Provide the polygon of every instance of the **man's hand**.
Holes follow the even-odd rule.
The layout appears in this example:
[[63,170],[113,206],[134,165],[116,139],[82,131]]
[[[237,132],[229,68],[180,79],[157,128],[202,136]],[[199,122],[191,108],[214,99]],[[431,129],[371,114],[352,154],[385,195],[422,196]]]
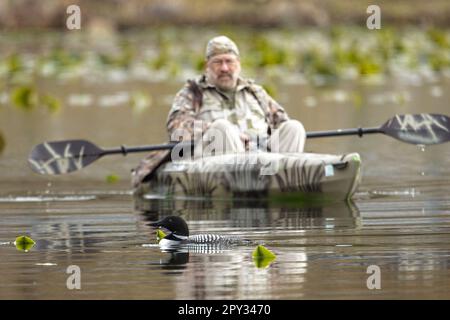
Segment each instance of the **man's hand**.
[[244,133],[240,133],[240,138],[244,145],[246,150],[250,149],[249,148],[250,136],[248,134]]

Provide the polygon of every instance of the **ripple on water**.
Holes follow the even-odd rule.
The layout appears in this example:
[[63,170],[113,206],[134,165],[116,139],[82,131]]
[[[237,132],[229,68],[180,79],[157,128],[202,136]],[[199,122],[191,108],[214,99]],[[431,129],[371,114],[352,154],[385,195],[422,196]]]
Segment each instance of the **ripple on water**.
[[53,202],[74,201],[85,201],[94,200],[98,198],[94,195],[83,195],[61,196],[52,196],[46,195],[44,196],[16,196],[0,197],[0,203],[17,203],[40,202]]

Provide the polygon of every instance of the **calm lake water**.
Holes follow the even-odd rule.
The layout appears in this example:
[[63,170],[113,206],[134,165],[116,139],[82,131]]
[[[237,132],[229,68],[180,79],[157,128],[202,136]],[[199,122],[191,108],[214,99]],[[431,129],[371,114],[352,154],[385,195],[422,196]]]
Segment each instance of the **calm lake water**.
[[[151,82],[126,80],[109,83],[65,82],[42,81],[38,84],[62,99],[64,106],[55,115],[38,108],[29,112],[15,108],[6,100],[0,106],[0,131],[6,143],[0,157],[0,298],[23,299],[348,299],[450,299],[450,144],[428,147],[424,150],[381,135],[307,140],[306,151],[321,153],[359,152],[362,159],[362,183],[351,204],[342,203],[327,207],[305,208],[202,201],[149,202],[147,214],[136,210],[128,175],[143,154],[107,157],[78,172],[64,176],[37,176],[27,167],[27,156],[33,146],[44,141],[83,138],[105,147],[159,143],[166,141],[165,123],[170,101],[183,82]],[[390,80],[375,84],[344,82],[337,85],[316,87],[299,83],[279,85],[277,98],[292,117],[301,120],[308,131],[380,125],[397,113],[449,113],[450,80],[444,77],[428,79],[419,84]],[[205,232],[239,235],[263,243],[278,256],[269,267],[262,269],[256,267],[252,259],[253,246],[243,246],[212,253],[173,254],[161,252],[156,242],[155,233],[148,223],[168,214],[182,215],[187,221],[192,234]],[[150,107],[138,113],[129,107],[129,90],[137,88],[151,94]],[[81,290],[70,290],[66,288],[67,267],[75,264],[81,268]],[[377,265],[381,272],[381,290],[367,289],[367,267]],[[18,251],[12,243],[18,235],[29,235],[37,244],[28,252]],[[107,175],[116,175],[118,182],[107,182]],[[353,103],[356,96],[361,103]]]

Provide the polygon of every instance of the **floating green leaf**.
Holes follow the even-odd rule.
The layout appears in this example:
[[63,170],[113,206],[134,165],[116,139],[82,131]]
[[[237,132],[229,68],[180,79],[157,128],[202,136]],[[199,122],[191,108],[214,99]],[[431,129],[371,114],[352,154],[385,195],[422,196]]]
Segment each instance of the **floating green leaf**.
[[165,237],[166,237],[166,235],[162,230],[158,229],[157,231],[156,229],[156,238],[158,242]]
[[269,266],[276,258],[276,255],[272,252],[262,245],[258,245],[255,250],[254,250],[252,255],[254,263],[257,268],[265,268]]
[[118,175],[114,174],[111,174],[106,177],[106,178],[107,183],[114,184],[112,183],[117,183],[120,179]]
[[36,91],[33,87],[27,86],[21,86],[23,87],[18,87],[13,90],[11,96],[11,100],[16,107],[26,110],[30,110],[31,109],[36,105],[37,99],[37,95]]
[[60,101],[56,98],[50,95],[43,95],[41,99],[42,104],[48,108],[51,113],[56,112],[60,110],[61,106],[61,105]]
[[17,237],[14,243],[17,249],[21,251],[27,252],[35,245],[35,241],[30,238],[26,236],[21,236]]

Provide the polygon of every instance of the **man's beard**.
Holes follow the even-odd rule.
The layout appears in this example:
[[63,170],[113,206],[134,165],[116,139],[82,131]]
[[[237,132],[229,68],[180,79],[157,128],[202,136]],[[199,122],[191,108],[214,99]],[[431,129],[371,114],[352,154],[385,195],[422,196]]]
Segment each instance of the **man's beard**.
[[235,88],[237,83],[238,76],[237,73],[233,74],[229,73],[223,73],[217,76],[211,72],[207,72],[208,81],[212,84],[219,88],[221,90],[225,91],[229,91]]

